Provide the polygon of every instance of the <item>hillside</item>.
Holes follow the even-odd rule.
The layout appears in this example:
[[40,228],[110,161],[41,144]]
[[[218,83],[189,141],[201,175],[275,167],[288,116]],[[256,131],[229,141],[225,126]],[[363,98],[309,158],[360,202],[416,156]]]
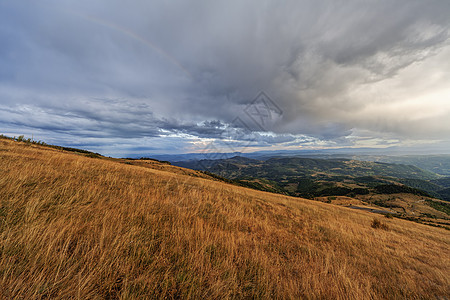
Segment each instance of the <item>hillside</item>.
[[450,155],[446,154],[438,155],[432,155],[415,155],[393,156],[362,156],[358,159],[371,160],[388,163],[407,164],[414,165],[420,168],[428,171],[446,176],[450,176]]
[[120,299],[175,298],[295,298],[362,299],[385,298],[397,299],[444,298],[450,296],[450,236],[447,230],[398,219],[389,219],[367,212],[315,201],[258,191],[216,181],[208,175],[155,161],[114,159],[24,143],[0,139],[0,235],[0,298],[91,298]]
[[[415,166],[390,163],[385,163],[347,159],[326,159],[298,157],[282,157],[259,160],[236,156],[226,159],[176,162],[177,165],[214,173],[232,180],[244,186],[250,187],[255,189],[328,202],[334,197],[345,197],[361,201],[366,205],[381,207],[396,207],[392,212],[398,216],[419,222],[432,223],[438,226],[444,225],[450,228],[450,203],[441,200],[449,200],[448,179],[428,171],[423,170]],[[417,205],[417,201],[421,201],[421,205]],[[400,201],[391,201],[396,199]]]

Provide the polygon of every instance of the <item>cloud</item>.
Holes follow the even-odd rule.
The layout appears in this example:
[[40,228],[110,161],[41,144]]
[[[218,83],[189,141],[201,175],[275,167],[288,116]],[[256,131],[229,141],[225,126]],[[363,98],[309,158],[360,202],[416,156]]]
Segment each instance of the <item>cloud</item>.
[[[450,91],[447,86],[450,81],[450,5],[447,0],[353,1],[287,1],[280,3],[269,1],[184,2],[146,1],[60,1],[46,0],[38,3],[31,1],[2,1],[0,6],[0,123],[7,133],[34,132],[44,137],[68,141],[70,136],[79,143],[95,148],[90,139],[109,141],[113,138],[120,147],[145,147],[152,149],[152,141],[158,141],[158,149],[162,150],[166,139],[168,151],[183,151],[201,141],[217,140],[220,146],[230,139],[230,128],[234,128],[233,143],[241,146],[251,142],[252,147],[263,147],[303,145],[307,139],[310,144],[347,146],[358,132],[370,132],[371,139],[381,145],[386,140],[404,141],[433,139],[448,140],[450,136]],[[274,104],[256,119],[247,112],[260,91],[265,91]],[[150,145],[141,145],[143,139]]]

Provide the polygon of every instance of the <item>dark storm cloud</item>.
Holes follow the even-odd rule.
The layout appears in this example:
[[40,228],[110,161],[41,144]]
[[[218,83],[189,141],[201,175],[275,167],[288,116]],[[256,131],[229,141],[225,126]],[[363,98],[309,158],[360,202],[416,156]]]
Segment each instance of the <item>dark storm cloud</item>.
[[[2,1],[0,7],[0,124],[14,133],[21,131],[52,132],[90,143],[89,138],[116,139],[134,139],[183,136],[187,139],[219,139],[239,144],[249,142],[258,147],[302,144],[309,135],[309,144],[319,140],[341,146],[353,143],[347,138],[357,131],[370,132],[373,139],[394,138],[415,139],[448,137],[450,113],[447,88],[450,77],[449,24],[450,2],[446,0],[352,1],[222,1],[170,1],[46,1]],[[273,107],[265,112],[265,120],[245,113],[259,92],[265,90],[280,112]]]
[[210,121],[197,124],[165,118],[161,119],[156,118],[150,108],[146,104],[132,105],[126,101],[98,99],[91,99],[87,101],[80,101],[81,106],[67,108],[67,106],[59,107],[38,106],[30,104],[12,107],[0,107],[0,124],[7,124],[49,131],[57,133],[62,132],[85,137],[110,137],[135,138],[164,136],[173,133],[180,133],[194,135],[198,137],[220,138],[224,131],[221,121]]

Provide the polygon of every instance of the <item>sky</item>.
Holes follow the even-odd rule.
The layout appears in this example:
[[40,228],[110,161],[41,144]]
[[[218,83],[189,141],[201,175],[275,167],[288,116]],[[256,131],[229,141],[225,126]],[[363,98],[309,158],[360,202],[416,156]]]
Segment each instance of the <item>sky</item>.
[[10,136],[22,135],[53,144],[77,147],[117,157],[198,152],[247,152],[263,150],[291,150],[341,148],[413,148],[423,152],[450,153],[450,0],[358,0],[215,1],[73,0],[0,0],[0,133]]

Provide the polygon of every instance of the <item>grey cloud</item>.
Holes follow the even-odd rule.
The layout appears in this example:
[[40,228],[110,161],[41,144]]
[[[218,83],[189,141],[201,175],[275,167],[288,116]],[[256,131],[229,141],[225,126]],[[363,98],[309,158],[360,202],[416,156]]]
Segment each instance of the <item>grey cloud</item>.
[[[88,141],[88,137],[133,139],[167,137],[171,135],[186,135],[188,139],[230,139],[230,128],[236,127],[232,133],[233,143],[253,143],[256,147],[301,144],[299,137],[310,136],[310,142],[321,141],[347,146],[349,136],[356,130],[369,130],[374,138],[393,137],[400,139],[446,136],[449,131],[436,125],[450,116],[450,111],[426,117],[411,115],[398,119],[399,112],[385,103],[400,103],[416,96],[420,91],[406,92],[412,86],[422,86],[422,90],[444,90],[450,76],[448,65],[450,3],[446,0],[354,1],[286,1],[282,3],[270,1],[183,2],[143,1],[46,1],[0,2],[0,109],[2,127],[24,128],[70,135]],[[266,91],[282,111],[281,115],[269,119],[263,131],[244,111],[260,91]],[[435,83],[424,83],[419,76],[411,76],[421,72],[426,77],[439,76]],[[245,124],[232,124],[236,117],[241,118]]]
[[81,106],[73,107],[53,107],[29,105],[20,105],[13,107],[0,107],[0,123],[31,128],[58,133],[69,133],[76,136],[93,137],[116,137],[129,138],[158,137],[176,133],[182,133],[204,137],[220,137],[224,130],[220,128],[224,125],[218,121],[211,121],[198,124],[178,121],[174,119],[159,119],[154,116],[151,108],[144,104],[133,106],[126,101],[98,99],[92,99],[88,101],[80,101]]

